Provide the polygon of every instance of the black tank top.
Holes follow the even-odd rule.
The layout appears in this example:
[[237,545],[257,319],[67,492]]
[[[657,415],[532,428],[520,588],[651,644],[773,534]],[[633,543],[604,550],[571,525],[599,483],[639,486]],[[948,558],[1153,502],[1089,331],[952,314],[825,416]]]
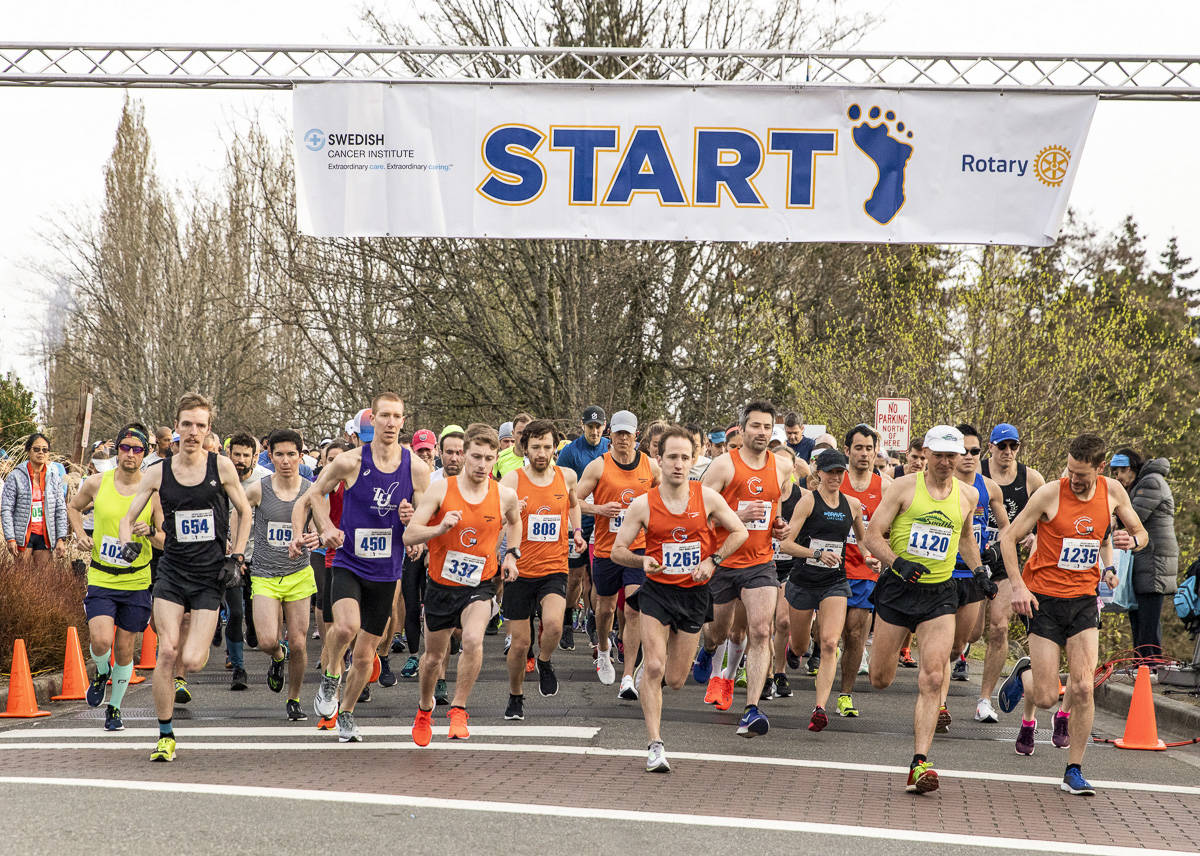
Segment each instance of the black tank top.
[[815,559],[795,559],[790,580],[795,584],[811,588],[826,588],[846,579],[844,560],[846,539],[852,528],[853,517],[848,498],[839,492],[839,501],[836,508],[829,507],[822,498],[819,491],[813,491],[813,509],[797,536],[797,542],[804,546],[836,550],[840,558],[838,566],[830,567]]
[[[1003,499],[1010,523],[1023,510],[1029,500],[1026,465],[1018,462],[1016,476],[1010,484],[1000,486]],[[981,467],[983,475],[990,478],[990,460],[984,460]],[[997,524],[990,509],[988,526],[994,528]]]
[[[792,483],[791,491],[787,498],[781,501],[780,516],[786,521],[790,521],[796,505],[804,492],[798,484]],[[794,558],[789,554],[776,550],[775,560],[776,568],[781,580],[785,579],[792,569]]]
[[225,558],[229,527],[229,511],[228,500],[219,476],[216,453],[208,453],[204,477],[197,486],[180,485],[175,478],[171,460],[164,461],[159,492],[164,515],[164,534],[165,538],[163,558],[172,568],[186,572],[190,570],[209,570],[222,564]]

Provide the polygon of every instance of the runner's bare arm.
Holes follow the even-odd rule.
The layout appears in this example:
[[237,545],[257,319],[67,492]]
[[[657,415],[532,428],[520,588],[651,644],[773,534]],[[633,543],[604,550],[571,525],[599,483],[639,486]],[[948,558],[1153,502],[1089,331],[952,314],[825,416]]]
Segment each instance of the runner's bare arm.
[[[866,527],[863,521],[863,504],[858,500],[852,497],[848,497],[853,513],[852,527],[857,544],[861,546],[865,540],[866,536]],[[864,559],[868,557],[864,555]]]
[[1036,469],[1026,466],[1026,479],[1027,495],[1031,496],[1039,489],[1046,484],[1046,480]]
[[1005,530],[1000,533],[1000,549],[1007,577],[1012,585],[1012,604],[1014,611],[1021,615],[1032,616],[1032,610],[1038,607],[1036,598],[1027,588],[1022,580],[1016,544],[1032,532],[1038,521],[1048,516],[1048,510],[1057,505],[1059,486],[1055,483],[1050,485],[1045,485],[1033,494],[1025,507]]
[[[507,543],[511,549],[521,543],[522,530],[519,503],[516,492],[508,487],[499,487],[502,513],[505,519],[507,528]],[[504,580],[510,582],[516,580],[518,576],[518,568],[515,556],[507,549],[502,562],[502,569]]]
[[302,534],[306,528],[310,514],[324,547],[338,549],[344,542],[344,533],[334,525],[331,518],[328,495],[349,478],[356,476],[361,460],[361,449],[354,449],[340,454],[322,470],[313,486],[302,494],[293,506],[292,515],[293,540],[289,547],[289,556],[296,559],[303,554],[304,547]]
[[[244,489],[247,501],[251,508],[257,508],[261,503],[261,480],[256,480],[251,482],[249,486],[245,486]],[[239,520],[239,517],[236,509],[231,509],[231,521],[230,526],[231,532],[236,532]],[[253,520],[250,521],[252,526]]]
[[572,469],[564,468],[562,471],[567,485],[569,502],[568,519],[573,545],[576,552],[581,553],[586,549],[586,542],[582,536],[581,505],[577,489],[578,478]]
[[702,484],[720,493],[727,485],[733,474],[732,462],[729,455],[720,455],[712,461],[706,470],[702,479]]
[[989,508],[997,524],[997,532],[1002,532],[1010,525],[1003,499],[1002,491],[997,483],[990,478],[984,476],[984,482],[989,498]]
[[429,521],[437,512],[445,496],[448,479],[434,483],[424,493],[414,512],[412,519],[405,529],[403,536],[403,543],[408,546],[426,543],[433,538],[454,528],[461,518],[461,512],[454,510],[448,511],[438,526],[430,526]]
[[1145,548],[1148,543],[1148,535],[1123,486],[1114,479],[1106,478],[1112,510],[1120,522],[1124,524],[1125,529],[1113,533],[1113,546],[1119,549],[1125,549],[1137,552]]
[[795,505],[786,533],[780,541],[780,549],[792,557],[805,559],[811,558],[813,554],[812,550],[797,543],[795,539],[801,529],[814,508],[813,494],[809,493],[804,495]]
[[588,464],[578,482],[577,492],[581,500],[581,509],[582,513],[611,518],[616,516],[620,513],[622,506],[617,502],[610,502],[602,505],[598,505],[587,501],[586,498],[592,495],[603,473],[604,461],[602,457],[595,459]]
[[[164,549],[165,543],[165,533],[163,530],[163,524],[165,516],[161,506],[160,496],[157,493],[152,496],[151,502],[152,510],[152,518],[155,528],[155,534],[149,538],[150,542],[154,548],[160,550]],[[134,529],[135,533],[138,534],[137,529],[140,524],[135,524]]]
[[128,512],[121,520],[118,527],[118,537],[122,543],[128,543],[132,537],[132,526],[154,494],[159,490],[163,466],[170,466],[169,461],[164,461],[162,466],[152,467],[145,471],[137,493],[131,502]]
[[968,537],[960,536],[959,545],[959,553],[967,567],[973,570],[983,566],[978,543],[973,536],[973,526],[974,510],[977,506],[979,498],[978,492],[973,486],[963,485],[961,495],[963,519],[962,534]]
[[218,473],[224,490],[237,514],[238,525],[232,539],[232,554],[243,554],[250,535],[252,520],[252,511],[248,503],[236,469],[228,458],[217,456]]
[[651,458],[649,462],[652,473],[652,480],[651,487],[661,484],[661,469],[657,461]]
[[89,551],[92,547],[92,539],[84,532],[82,516],[93,503],[102,478],[102,474],[95,474],[86,478],[67,507],[67,514],[70,531],[79,545]]
[[648,556],[638,556],[630,551],[630,546],[648,522],[649,505],[647,495],[643,494],[634,499],[627,508],[611,552],[611,560],[615,563],[628,567],[643,567],[644,570],[653,571],[657,564]]
[[398,515],[401,523],[406,525],[411,519],[416,506],[420,501],[422,495],[429,488],[431,473],[429,466],[422,460],[414,455],[411,458],[411,478],[413,486],[413,499],[411,503],[405,500],[398,504]]
[[881,501],[866,530],[863,546],[885,566],[890,566],[898,556],[891,548],[887,538],[891,526],[898,514],[910,504],[915,488],[915,476],[910,475],[895,480],[889,485],[884,485]]

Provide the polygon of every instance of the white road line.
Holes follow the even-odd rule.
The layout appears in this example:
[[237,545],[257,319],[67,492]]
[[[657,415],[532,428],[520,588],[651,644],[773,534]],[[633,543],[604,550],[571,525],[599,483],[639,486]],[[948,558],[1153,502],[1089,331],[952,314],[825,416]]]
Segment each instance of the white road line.
[[[180,722],[180,733],[188,739],[216,737],[290,737],[319,738],[323,735],[315,729],[315,724],[288,726],[230,726],[196,727]],[[599,733],[600,727],[519,725],[472,725],[470,731],[472,735],[491,737],[516,737],[578,739],[591,739]],[[96,738],[96,728],[29,728],[0,732],[0,739],[79,738]],[[365,736],[389,736],[411,738],[411,726],[384,726],[360,725],[359,730]],[[141,739],[158,736],[158,729],[154,727],[134,727],[110,734],[105,737],[119,738],[128,737]],[[442,725],[432,728],[435,735],[446,736],[449,726]]]
[[[335,740],[332,732],[311,742],[190,742],[191,731],[178,734],[181,741],[179,751],[295,751],[318,750],[368,751],[372,749],[401,750],[422,750],[410,741],[367,741],[361,744],[341,744]],[[850,762],[681,752],[671,751],[668,756],[672,761],[681,760],[793,767],[836,772],[843,771],[874,772],[907,776],[908,768],[900,766],[854,763]],[[583,756],[645,758],[645,750],[617,749],[603,747],[512,743],[481,743],[469,741],[436,742],[426,748],[459,751],[558,754]],[[135,748],[128,741],[102,740],[71,742],[0,742],[0,750],[129,750]],[[937,769],[940,779],[955,778],[985,781],[1059,786],[1061,777],[1008,774],[989,771]],[[1200,795],[1200,786],[1137,782],[1091,780],[1096,787],[1115,790]]]
[[1136,848],[1063,841],[1033,840],[836,824],[726,816],[693,815],[586,807],[459,800],[414,796],[225,785],[210,785],[174,782],[124,781],[27,777],[0,777],[0,784],[52,785],[157,792],[197,793],[228,797],[252,797],[372,805],[383,805],[498,813],[714,827],[723,829],[736,828],[861,837],[884,840],[947,844],[995,849],[1006,849],[1086,856],[1177,856],[1188,851]]

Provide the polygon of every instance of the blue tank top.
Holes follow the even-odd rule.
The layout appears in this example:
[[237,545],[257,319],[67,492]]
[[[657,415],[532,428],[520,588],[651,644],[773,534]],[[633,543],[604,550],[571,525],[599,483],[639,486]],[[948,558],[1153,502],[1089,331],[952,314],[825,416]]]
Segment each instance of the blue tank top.
[[[990,505],[990,498],[982,475],[977,473],[974,482],[974,486],[978,493],[979,498],[973,514],[972,529],[978,547],[981,552],[988,546],[989,537],[988,516]],[[952,574],[952,578],[969,578],[973,575],[971,569],[967,567],[960,552],[957,557],[955,569]]]
[[394,471],[386,473],[375,468],[369,444],[362,447],[360,470],[357,480],[345,492],[340,528],[345,534],[344,545],[336,551],[333,567],[346,569],[365,580],[379,582],[391,582],[401,579],[404,562],[403,527],[399,519],[397,507],[404,500],[412,501],[414,493],[411,475],[411,453],[403,447],[400,466]]

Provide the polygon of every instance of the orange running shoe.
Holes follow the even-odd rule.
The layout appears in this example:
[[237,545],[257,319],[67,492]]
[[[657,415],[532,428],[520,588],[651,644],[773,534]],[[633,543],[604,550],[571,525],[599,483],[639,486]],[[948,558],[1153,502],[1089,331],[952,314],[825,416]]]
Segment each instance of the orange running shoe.
[[447,716],[450,721],[448,736],[451,739],[457,739],[464,740],[469,738],[469,732],[467,726],[469,716],[466,710],[460,707],[450,707]]
[[370,674],[369,683],[374,683],[378,681],[381,671],[382,665],[378,654],[375,654],[371,675]]
[[720,698],[715,705],[717,710],[724,711],[729,709],[733,702],[734,691],[735,683],[734,679],[721,678],[721,693]]
[[328,718],[320,717],[316,726],[318,730],[332,730],[336,729],[337,721],[337,713],[335,712],[333,716]]
[[714,675],[709,679],[704,700],[705,704],[719,704],[722,693],[722,683],[723,679],[718,675]]
[[432,734],[432,710],[427,711],[418,708],[412,728],[412,737],[415,744],[419,746],[427,746],[431,742]]
[[535,669],[535,658],[531,657],[526,659],[525,670],[526,673],[532,673]]

